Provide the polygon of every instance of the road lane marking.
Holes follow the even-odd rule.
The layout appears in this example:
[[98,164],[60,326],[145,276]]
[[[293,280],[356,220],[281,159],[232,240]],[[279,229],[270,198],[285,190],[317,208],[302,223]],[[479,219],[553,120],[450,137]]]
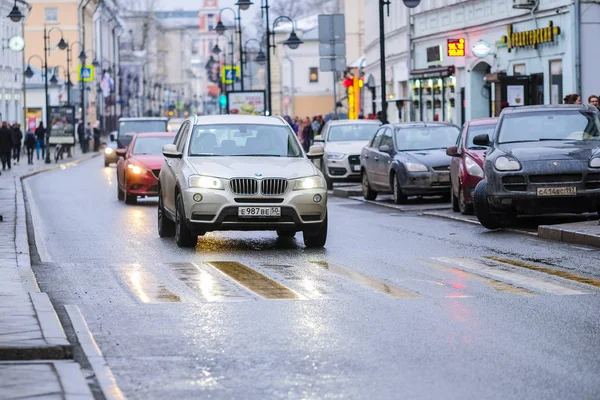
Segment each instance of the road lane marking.
[[222,261],[211,261],[205,263],[226,275],[242,286],[263,298],[271,300],[293,300],[304,299],[299,294],[262,274],[249,267],[238,262]]
[[564,285],[552,282],[539,278],[526,275],[522,273],[502,268],[491,266],[472,260],[458,257],[454,258],[450,257],[438,257],[432,259],[448,264],[457,266],[462,269],[467,269],[471,271],[475,271],[504,280],[513,282],[519,285],[523,285],[545,292],[551,293],[557,295],[576,295],[589,294],[589,292],[575,289]]
[[533,296],[537,294],[524,288],[519,287],[475,273],[465,271],[458,268],[442,264],[429,260],[418,260],[423,264],[432,266],[437,269],[448,271],[454,273],[464,274],[464,277],[482,282],[497,291],[518,295],[527,296]]
[[193,263],[171,263],[170,265],[178,279],[209,302],[220,301],[231,301],[248,300],[246,292],[242,292],[242,289],[228,282],[231,287],[218,279],[212,274],[201,267]]
[[121,391],[117,384],[114,376],[95,340],[88,326],[86,321],[79,308],[75,305],[64,305],[65,309],[71,322],[79,343],[94,373],[105,399],[110,400],[123,400],[127,398]]
[[502,263],[512,265],[518,267],[524,268],[535,271],[544,273],[580,283],[600,288],[600,280],[581,276],[570,272],[557,270],[529,263],[516,260],[508,259],[492,256],[486,256],[485,258]]
[[421,294],[404,289],[394,285],[371,277],[359,272],[337,265],[321,261],[312,261],[312,263],[332,272],[350,279],[362,285],[394,298],[412,299],[424,297]]
[[122,272],[129,287],[142,303],[167,303],[182,302],[181,298],[170,290],[167,286],[157,279],[155,275],[138,264],[129,264],[120,266]]

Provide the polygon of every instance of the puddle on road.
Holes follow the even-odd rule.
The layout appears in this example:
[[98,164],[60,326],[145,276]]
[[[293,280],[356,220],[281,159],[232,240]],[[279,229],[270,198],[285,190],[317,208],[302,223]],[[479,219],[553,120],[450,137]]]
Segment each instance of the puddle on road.
[[343,276],[360,284],[376,291],[387,295],[394,298],[412,299],[423,297],[420,294],[398,287],[394,285],[368,276],[362,273],[337,265],[321,261],[314,261],[311,263],[334,273]]
[[233,284],[227,285],[219,280],[212,274],[198,266],[192,263],[171,263],[170,266],[178,279],[184,283],[196,293],[203,297],[206,301],[231,301],[247,299],[247,294],[240,289],[233,286]]
[[182,302],[181,298],[177,295],[170,291],[168,287],[158,280],[155,275],[148,271],[138,264],[128,264],[120,267],[126,279],[125,279],[130,288],[142,303],[165,303]]

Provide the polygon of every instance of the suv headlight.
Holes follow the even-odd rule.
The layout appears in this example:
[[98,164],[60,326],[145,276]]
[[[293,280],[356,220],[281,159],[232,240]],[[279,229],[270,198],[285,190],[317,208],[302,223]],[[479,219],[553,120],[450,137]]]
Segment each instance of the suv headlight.
[[407,162],[406,165],[407,171],[412,172],[426,172],[429,170],[428,169],[425,165],[418,163]]
[[193,188],[212,189],[219,190],[223,190],[224,188],[222,181],[218,178],[198,175],[194,175],[189,177],[189,187]]
[[114,151],[115,150],[109,147],[106,147],[105,150],[105,154],[109,155],[113,153]]
[[483,178],[484,174],[484,172],[482,168],[471,158],[467,156],[465,156],[465,166],[468,174],[475,177],[479,177]]
[[301,190],[310,189],[325,188],[325,184],[322,178],[318,176],[312,176],[308,177],[297,179],[295,181],[293,190]]
[[496,169],[500,171],[516,171],[521,169],[521,166],[519,162],[515,159],[508,159],[510,158],[503,156],[499,156],[496,160],[494,164]]
[[341,159],[346,155],[342,153],[327,153],[326,155],[327,159],[335,159],[333,160]]
[[148,171],[144,168],[133,164],[128,164],[127,166],[130,172],[136,175],[138,175],[146,173]]
[[600,157],[594,157],[596,158],[592,158],[589,163],[589,166],[593,168],[600,168]]

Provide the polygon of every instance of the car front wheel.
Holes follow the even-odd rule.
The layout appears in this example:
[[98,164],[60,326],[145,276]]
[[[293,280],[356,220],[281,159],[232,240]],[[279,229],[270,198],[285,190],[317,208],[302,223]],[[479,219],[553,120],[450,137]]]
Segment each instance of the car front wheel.
[[481,181],[476,187],[474,193],[474,206],[475,214],[479,221],[485,228],[493,230],[508,227],[515,221],[515,215],[508,213],[499,213],[492,210],[488,200],[487,184],[485,181]]
[[407,199],[407,196],[403,194],[402,190],[398,181],[397,175],[394,174],[391,179],[393,180],[393,189],[394,203],[397,204],[402,204],[406,203]]
[[186,222],[185,218],[185,214],[183,200],[181,195],[179,194],[176,201],[176,212],[175,231],[176,243],[178,247],[195,247],[198,237],[192,233]]
[[316,231],[306,231],[303,233],[304,243],[307,248],[321,248],[325,246],[327,238],[328,226],[328,219],[327,215],[322,223]]
[[472,215],[473,213],[473,206],[472,204],[468,204],[466,203],[466,199],[464,191],[464,187],[463,189],[462,186],[459,186],[458,197],[458,207],[461,214],[466,215]]
[[[460,210],[457,197],[454,194],[454,189],[455,188],[451,187],[450,193],[452,209],[453,212],[459,212]],[[459,190],[460,192],[460,188],[459,186]]]
[[362,190],[364,199],[372,201],[376,199],[377,197],[377,192],[373,190],[370,186],[367,175],[366,171],[362,171]]
[[278,237],[283,238],[290,238],[295,237],[296,232],[295,231],[291,231],[279,230],[277,232]]
[[171,237],[175,236],[175,223],[168,218],[165,213],[163,199],[160,187],[159,189],[159,198],[157,215],[158,231],[159,236],[163,238],[167,237]]

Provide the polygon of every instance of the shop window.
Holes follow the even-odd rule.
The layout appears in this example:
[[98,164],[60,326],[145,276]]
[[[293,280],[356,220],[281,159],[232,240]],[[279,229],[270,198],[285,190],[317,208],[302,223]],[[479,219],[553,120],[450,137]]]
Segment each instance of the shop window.
[[52,23],[58,22],[58,12],[57,8],[53,7],[54,8],[45,8],[45,22]]
[[521,75],[526,75],[526,65],[524,64],[514,64],[513,67],[513,74],[514,76]]
[[562,104],[563,100],[563,71],[562,60],[553,60],[549,62],[550,64],[550,104]]
[[537,74],[531,74],[531,83],[530,87],[531,93],[531,103],[529,104],[536,105],[544,105],[544,82],[543,73],[539,73]]
[[309,70],[309,82],[312,83],[317,83],[319,79],[319,73],[318,75],[319,69],[316,67],[310,67]]

